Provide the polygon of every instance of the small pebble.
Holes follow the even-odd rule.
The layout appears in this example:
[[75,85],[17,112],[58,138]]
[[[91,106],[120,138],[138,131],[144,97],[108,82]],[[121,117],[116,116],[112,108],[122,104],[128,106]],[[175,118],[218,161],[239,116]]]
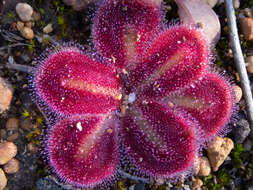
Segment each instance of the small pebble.
[[240,0],[233,0],[233,4],[235,9],[238,9],[240,6]]
[[189,185],[183,184],[182,185],[183,189],[186,190],[191,190]]
[[247,71],[252,74],[253,74],[253,56],[250,56],[246,57],[245,61],[247,66]]
[[129,190],[134,190],[135,185],[131,185],[129,188]]
[[6,140],[12,142],[14,142],[17,138],[18,140],[19,134],[20,133],[16,132],[14,133],[9,136],[8,136]]
[[32,29],[28,27],[24,27],[23,30],[20,31],[23,37],[29,40],[33,39],[34,37],[34,33]]
[[203,2],[207,4],[213,8],[216,4],[217,4],[218,0],[200,0]]
[[156,184],[161,185],[165,183],[165,179],[161,178],[157,178],[156,180]]
[[9,56],[8,58],[8,62],[11,64],[15,64],[15,60],[14,60],[13,56]]
[[3,166],[5,167],[3,167],[5,172],[8,174],[13,174],[18,172],[20,167],[19,166],[20,164],[18,160],[14,158],[12,159]]
[[240,23],[242,31],[243,34],[246,40],[252,40],[253,38],[253,20],[252,18],[248,18],[244,17],[245,18],[240,18]]
[[253,64],[249,64],[248,63],[247,68],[248,73],[253,74]]
[[30,21],[32,19],[33,9],[29,4],[25,3],[18,3],[16,6],[16,11],[21,20],[25,22]]
[[199,160],[200,168],[198,174],[200,176],[208,176],[210,174],[211,170],[210,164],[208,158],[206,157],[201,157]]
[[24,23],[20,21],[18,21],[16,26],[19,32],[20,31],[24,28]]
[[250,8],[246,8],[242,10],[244,11],[243,12],[246,17],[248,17],[252,18],[253,17],[252,12]]
[[13,89],[9,83],[2,78],[0,76],[0,113],[1,113],[9,108],[13,95]]
[[6,188],[7,183],[7,179],[3,170],[0,168],[0,190],[4,190],[5,186]]
[[225,160],[233,148],[234,146],[234,144],[232,140],[228,138],[223,138],[216,136],[213,140],[208,143],[207,147],[208,157],[210,161],[213,171],[217,171],[219,167]]
[[0,143],[0,165],[4,165],[5,164],[10,160],[16,156],[17,152],[17,146],[12,142],[4,142]]
[[53,30],[52,24],[50,23],[43,28],[43,32],[47,34],[52,32]]
[[14,130],[18,129],[19,121],[19,120],[13,117],[11,118],[9,118],[6,123],[6,129],[9,130],[13,131]]
[[239,103],[242,97],[242,89],[237,85],[235,85],[234,87],[233,85],[233,89],[235,97],[235,103]]
[[246,57],[245,62],[249,63],[253,63],[253,55]]
[[193,190],[200,190],[203,185],[203,181],[201,179],[197,178],[198,179],[194,180],[192,186]]

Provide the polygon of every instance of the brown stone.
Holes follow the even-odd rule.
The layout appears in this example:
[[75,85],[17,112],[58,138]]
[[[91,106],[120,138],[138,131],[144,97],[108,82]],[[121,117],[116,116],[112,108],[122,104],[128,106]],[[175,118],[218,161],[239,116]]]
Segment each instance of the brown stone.
[[248,63],[253,63],[253,55],[246,57],[245,61]]
[[6,140],[12,142],[16,140],[19,136],[18,132],[16,132],[14,133],[9,136],[8,136]]
[[0,76],[0,113],[8,109],[10,105],[13,95],[13,89],[9,83],[2,78]]
[[212,141],[208,143],[207,147],[208,157],[210,161],[213,171],[217,171],[219,167],[225,160],[233,148],[234,146],[234,144],[232,140],[228,138],[223,138],[216,136]]
[[252,12],[250,8],[245,8],[244,10],[243,8],[243,12],[246,17],[251,17],[252,18],[253,17]]
[[240,6],[240,0],[233,0],[233,4],[235,9],[238,9]]
[[34,37],[34,33],[32,29],[26,26],[20,31],[23,37],[29,40],[33,39]]
[[210,174],[211,170],[210,164],[208,158],[206,157],[202,157],[198,160],[200,160],[200,164],[199,169],[200,167],[198,174],[200,176],[208,176]]
[[0,190],[2,190],[6,187],[7,183],[7,179],[3,170],[0,168]]
[[18,160],[14,158],[12,159],[3,166],[5,167],[3,167],[5,172],[8,174],[13,174],[18,172],[20,167],[19,166],[20,164]]
[[18,128],[19,120],[13,117],[14,118],[9,118],[6,123],[6,129],[9,130],[14,131],[12,130],[17,130]]
[[242,95],[242,90],[239,86],[235,85],[234,87],[233,85],[233,89],[235,97],[235,103],[239,103],[240,99],[241,101]]
[[52,32],[53,30],[52,24],[50,23],[43,28],[43,32],[47,34]]
[[12,142],[4,142],[0,143],[0,165],[4,165],[5,164],[10,160],[16,156],[17,152],[17,146]]
[[21,31],[24,27],[24,23],[20,21],[18,21],[16,26],[18,31]]
[[247,68],[248,73],[253,74],[253,64],[249,64],[248,63]]
[[33,9],[29,4],[25,3],[18,3],[16,6],[16,12],[22,21],[27,22],[25,21],[30,21],[32,17],[33,11]]
[[212,8],[217,4],[218,0],[202,0],[200,1],[208,5]]
[[251,18],[243,17],[245,18],[240,18],[240,23],[242,32],[244,36],[247,40],[252,40],[253,38],[253,19]]
[[203,181],[200,179],[198,178],[193,181],[193,185],[192,186],[193,190],[199,190],[203,185]]
[[247,66],[247,71],[252,74],[253,74],[253,56],[250,56],[246,57],[245,61]]

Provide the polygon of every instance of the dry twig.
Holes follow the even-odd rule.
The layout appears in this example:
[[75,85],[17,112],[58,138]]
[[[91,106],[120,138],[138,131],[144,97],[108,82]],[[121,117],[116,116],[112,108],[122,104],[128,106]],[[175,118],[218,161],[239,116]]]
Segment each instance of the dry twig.
[[127,173],[122,170],[119,170],[119,174],[126,178],[127,178],[134,181],[141,182],[148,184],[152,184],[152,181],[150,179],[139,177],[133,176]]
[[250,81],[249,81],[246,68],[245,63],[242,52],[239,39],[237,26],[236,23],[235,11],[233,5],[233,0],[225,0],[226,14],[227,14],[229,30],[230,30],[230,37],[231,47],[233,52],[234,58],[234,62],[235,60],[237,70],[239,74],[240,79],[244,97],[246,101],[247,107],[247,115],[251,125],[251,134],[253,137],[253,105],[252,94],[250,85]]
[[30,44],[20,43],[16,43],[14,44],[3,46],[1,46],[0,49],[1,50],[7,49],[19,46],[27,46]]
[[18,64],[12,63],[7,63],[5,66],[9,69],[11,69],[23,72],[28,73],[28,74],[34,71],[35,68],[31,66]]

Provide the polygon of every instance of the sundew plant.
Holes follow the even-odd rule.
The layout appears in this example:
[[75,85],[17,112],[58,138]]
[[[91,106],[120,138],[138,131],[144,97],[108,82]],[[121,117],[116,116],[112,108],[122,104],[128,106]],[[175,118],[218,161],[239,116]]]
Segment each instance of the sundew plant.
[[100,3],[93,19],[91,36],[94,47],[92,51],[85,50],[82,46],[74,43],[69,43],[53,48],[45,53],[36,60],[38,65],[32,76],[31,82],[33,99],[49,121],[45,152],[52,170],[60,180],[75,187],[97,187],[115,180],[126,162],[134,166],[140,175],[149,176],[154,178],[175,179],[192,174],[196,160],[206,142],[218,135],[224,135],[234,107],[234,102],[230,82],[213,70],[210,57],[209,44],[202,33],[197,27],[178,24],[167,25],[164,19],[164,10],[161,4],[151,0],[105,0]]

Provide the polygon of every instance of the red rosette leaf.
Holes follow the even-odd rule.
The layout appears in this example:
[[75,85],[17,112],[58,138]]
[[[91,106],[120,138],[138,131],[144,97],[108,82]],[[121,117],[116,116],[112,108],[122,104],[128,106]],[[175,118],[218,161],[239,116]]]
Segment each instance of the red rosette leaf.
[[171,94],[169,95],[161,101],[164,104],[183,110],[191,114],[192,117],[196,119],[199,123],[200,127],[204,133],[205,140],[208,140],[219,133],[224,131],[224,128],[228,122],[234,109],[234,102],[230,84],[224,78],[213,73],[206,74],[201,80],[191,85],[187,88]]
[[57,175],[64,181],[69,184],[80,187],[92,187],[100,184],[103,182],[112,178],[115,173],[118,166],[119,155],[118,150],[118,145],[116,121],[112,118],[97,117],[73,117],[59,121],[58,123],[53,126],[47,143],[48,154],[51,166]]
[[134,68],[139,61],[142,54],[145,49],[149,44],[152,39],[158,32],[160,26],[161,18],[161,12],[160,3],[150,0],[122,0],[118,1],[110,0],[106,0],[101,4],[96,13],[94,20],[92,32],[93,37],[94,41],[96,47],[102,55],[108,58],[119,68],[128,70]]
[[184,26],[179,26],[175,26],[163,32],[155,39],[150,47],[145,54],[145,59],[137,67],[137,68],[130,72],[129,76],[130,80],[130,86],[136,86],[143,91],[143,95],[151,97],[161,97],[167,93],[186,86],[203,76],[207,70],[209,62],[208,56],[209,52],[207,42],[203,39],[202,35],[198,30]]
[[197,146],[195,143],[195,135],[190,122],[185,120],[176,114],[170,109],[160,104],[153,102],[141,102],[143,103],[134,104],[128,109],[123,119],[123,125],[121,131],[122,139],[124,147],[135,164],[140,171],[146,174],[156,177],[178,177],[188,172],[193,165],[195,157],[197,153]]
[[120,90],[121,86],[121,82],[116,76],[116,71],[111,67],[101,63],[91,58],[80,50],[74,47],[66,47],[50,54],[46,59],[41,61],[41,64],[34,75],[34,79],[33,82],[38,96],[55,112],[63,115],[80,114],[84,114],[88,113],[91,114],[106,113],[116,109],[119,103],[121,96]]

